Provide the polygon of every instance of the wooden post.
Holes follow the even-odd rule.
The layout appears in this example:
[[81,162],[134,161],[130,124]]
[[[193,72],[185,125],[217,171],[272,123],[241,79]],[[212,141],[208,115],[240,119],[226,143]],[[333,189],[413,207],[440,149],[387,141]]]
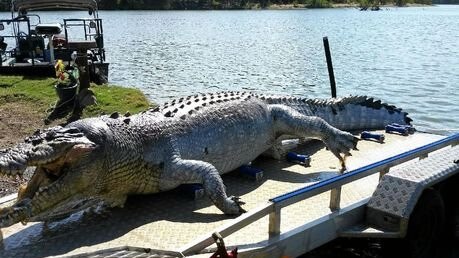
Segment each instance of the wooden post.
[[280,233],[281,214],[280,210],[281,209],[276,207],[270,214],[269,212],[269,235],[270,239],[272,237],[278,236]]
[[89,88],[90,86],[89,69],[88,64],[87,53],[87,49],[78,49],[77,52],[77,58],[75,62],[77,65],[79,69],[79,73],[80,91],[85,88]]
[[86,91],[90,86],[90,79],[89,68],[88,63],[87,50],[97,47],[96,41],[77,41],[73,42],[68,42],[68,47],[72,49],[77,49],[77,57],[75,61],[79,69],[79,88],[78,93],[76,97],[75,103],[71,117],[68,120],[69,123],[79,119],[82,114],[84,106],[80,102],[81,97],[83,92],[88,92]]
[[328,39],[327,37],[323,37],[323,41],[325,52],[328,70],[330,83],[331,89],[331,94],[333,98],[336,98],[337,94],[336,93],[336,86],[333,68],[330,50]]
[[83,89],[91,87],[90,86],[90,79],[87,54],[87,50],[90,49],[97,47],[96,42],[94,41],[77,41],[73,42],[68,42],[68,47],[72,49],[76,49],[77,51],[77,57],[76,61],[75,61],[79,69],[79,73],[80,91]]
[[338,188],[331,189],[330,196],[330,202],[329,207],[331,211],[336,211],[340,209],[341,193],[341,187],[336,187]]

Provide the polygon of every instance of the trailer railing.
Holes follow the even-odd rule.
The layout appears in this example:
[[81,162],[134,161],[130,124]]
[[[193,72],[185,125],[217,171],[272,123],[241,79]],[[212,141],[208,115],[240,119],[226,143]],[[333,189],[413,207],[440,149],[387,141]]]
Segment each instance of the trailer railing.
[[[414,149],[359,168],[345,173],[287,193],[276,197],[269,200],[269,202],[250,211],[233,220],[228,224],[216,230],[222,237],[226,237],[234,233],[248,225],[268,215],[269,217],[269,225],[268,229],[270,238],[280,235],[281,211],[283,208],[296,203],[317,195],[331,190],[331,209],[339,208],[339,194],[341,186],[376,173],[385,174],[390,168],[416,158],[422,158],[427,157],[429,153],[451,145],[452,146],[459,144],[459,133],[458,133],[434,142]],[[209,235],[197,240],[190,244],[181,248],[180,252],[186,255],[190,255],[195,254],[214,243],[213,237]]]

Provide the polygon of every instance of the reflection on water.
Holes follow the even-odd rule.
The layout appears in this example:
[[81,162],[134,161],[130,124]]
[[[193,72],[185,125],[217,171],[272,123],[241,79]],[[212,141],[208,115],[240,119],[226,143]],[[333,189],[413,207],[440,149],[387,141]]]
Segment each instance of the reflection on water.
[[[355,9],[269,11],[104,11],[99,14],[104,20],[106,45],[110,68],[110,83],[141,88],[153,102],[163,102],[169,98],[197,92],[224,90],[249,90],[265,92],[290,94],[307,97],[329,97],[328,77],[322,43],[322,36],[329,36],[339,95],[372,95],[401,107],[410,112],[418,127],[441,129],[448,128],[459,128],[459,93],[456,89],[459,82],[459,6],[439,6],[441,7],[393,8],[379,12],[360,12]],[[54,22],[62,13],[53,12],[41,15],[44,20]],[[64,15],[78,17],[83,13],[73,12]]]

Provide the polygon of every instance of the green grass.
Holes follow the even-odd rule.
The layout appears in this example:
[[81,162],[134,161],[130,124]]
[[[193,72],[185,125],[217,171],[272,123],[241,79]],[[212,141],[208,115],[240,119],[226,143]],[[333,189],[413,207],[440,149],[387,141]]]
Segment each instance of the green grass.
[[[3,103],[16,102],[30,103],[30,106],[25,108],[32,108],[40,111],[44,111],[53,106],[57,99],[54,87],[57,79],[51,78],[42,78],[19,76],[0,76],[0,107]],[[152,105],[141,91],[136,89],[117,86],[106,85],[102,86],[91,85],[91,90],[95,93],[97,100],[97,105],[86,108],[83,115],[85,117],[94,116],[111,113],[115,111],[122,113],[129,111],[132,114],[148,109]]]
[[145,96],[140,90],[136,89],[128,88],[117,86],[106,86],[92,86],[91,88],[94,92],[96,96],[97,101],[97,105],[89,106],[86,111],[87,115],[97,115],[105,113],[106,114],[116,112],[124,113],[128,111],[132,114],[134,114],[147,109],[153,105],[147,100]]
[[53,85],[55,80],[50,78],[47,79],[45,78],[26,79],[21,76],[0,76],[0,99],[9,102],[23,100],[30,101],[34,102],[40,106],[45,104],[47,105],[56,100],[56,95],[54,91]]

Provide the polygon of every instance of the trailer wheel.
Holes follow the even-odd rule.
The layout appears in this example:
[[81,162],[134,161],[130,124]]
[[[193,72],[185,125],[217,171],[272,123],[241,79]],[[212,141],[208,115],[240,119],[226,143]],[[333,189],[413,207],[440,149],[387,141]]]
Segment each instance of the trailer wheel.
[[442,196],[443,200],[445,204],[445,212],[446,218],[445,231],[442,237],[442,248],[444,253],[443,257],[456,257],[459,252],[459,246],[458,248],[459,240],[459,204],[457,200],[457,196],[459,196],[459,188],[456,186],[459,186],[459,174],[457,174],[444,181],[439,190]]
[[453,244],[459,241],[458,228],[459,230],[459,204],[457,200],[457,196],[459,196],[459,188],[456,186],[459,186],[459,174],[456,174],[444,182],[440,189],[441,194],[445,204],[446,224],[446,236],[445,234],[446,239]]
[[405,250],[408,252],[408,257],[417,258],[434,258],[439,256],[439,248],[441,243],[442,235],[445,231],[445,223],[446,219],[445,210],[445,205],[441,195],[439,192],[433,189],[426,189],[418,201],[410,217],[407,234],[403,242]]

